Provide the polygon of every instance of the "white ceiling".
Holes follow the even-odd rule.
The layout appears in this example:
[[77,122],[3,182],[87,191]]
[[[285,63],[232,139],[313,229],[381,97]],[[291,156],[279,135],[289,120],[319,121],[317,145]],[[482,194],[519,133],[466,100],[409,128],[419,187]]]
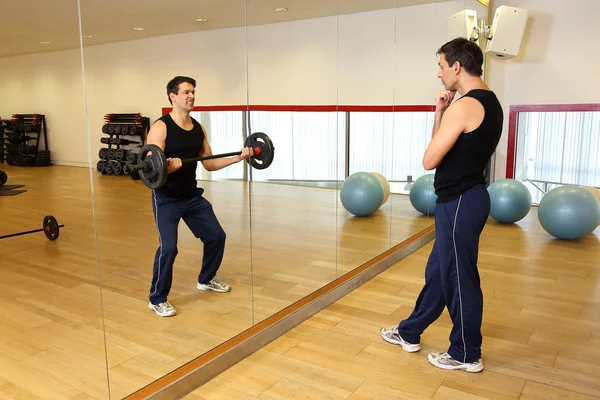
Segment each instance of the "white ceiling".
[[[81,11],[82,34],[92,36],[83,40],[84,46],[179,33],[272,23],[345,14],[439,2],[448,0],[1,0],[0,5],[0,57],[78,48],[80,44],[79,21],[79,7]],[[273,12],[275,7],[287,7],[288,12]],[[198,23],[195,18],[208,18],[208,22]],[[145,31],[135,31],[134,27],[144,27]],[[51,42],[45,45],[42,41]]]

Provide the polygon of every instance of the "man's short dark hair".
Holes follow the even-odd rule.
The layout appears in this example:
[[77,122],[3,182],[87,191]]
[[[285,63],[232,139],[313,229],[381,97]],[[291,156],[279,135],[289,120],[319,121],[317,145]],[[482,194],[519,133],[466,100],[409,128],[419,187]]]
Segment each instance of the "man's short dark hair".
[[172,105],[172,102],[170,98],[170,94],[172,93],[176,95],[178,94],[179,86],[182,83],[190,83],[195,89],[196,85],[196,81],[192,78],[185,76],[177,76],[171,80],[167,85],[167,93],[169,100],[169,101]]
[[462,67],[471,75],[480,77],[483,73],[482,69],[483,61],[483,54],[481,48],[476,43],[463,38],[456,38],[446,43],[437,51],[437,55],[444,54],[446,60],[451,67],[457,60]]

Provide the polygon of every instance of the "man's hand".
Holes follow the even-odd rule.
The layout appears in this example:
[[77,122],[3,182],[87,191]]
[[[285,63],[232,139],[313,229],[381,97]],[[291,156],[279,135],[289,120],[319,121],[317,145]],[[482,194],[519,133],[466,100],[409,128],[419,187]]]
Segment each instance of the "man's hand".
[[248,158],[254,155],[253,149],[249,147],[246,147],[241,150],[241,154],[237,156],[236,155],[235,161],[238,162],[239,162]]
[[169,158],[167,159],[168,167],[168,173],[171,173],[176,171],[182,167],[182,160],[179,158]]
[[435,100],[436,112],[439,111],[444,112],[447,108],[452,102],[456,93],[456,91],[441,90],[437,94]]

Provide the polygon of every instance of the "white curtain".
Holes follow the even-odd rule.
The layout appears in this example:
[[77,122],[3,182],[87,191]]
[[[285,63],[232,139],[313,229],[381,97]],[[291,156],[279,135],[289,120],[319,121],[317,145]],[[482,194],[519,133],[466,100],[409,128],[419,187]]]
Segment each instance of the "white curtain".
[[[252,169],[253,180],[258,181],[276,180],[341,181],[345,180],[346,144],[346,112],[326,112],[250,111],[250,132],[264,132],[274,141],[275,157],[271,166],[263,170]],[[406,181],[409,174],[414,180],[427,173],[422,166],[422,158],[431,138],[434,114],[429,112],[350,112],[350,151],[349,172],[379,172],[391,181]],[[207,131],[213,154],[225,153],[239,150],[243,142],[244,120],[242,111],[192,112],[192,117],[201,122]],[[197,179],[243,179],[243,163],[235,164],[227,168],[209,173],[198,162]]]
[[433,112],[357,112],[350,114],[350,174],[357,172],[377,172],[382,174],[390,181],[406,181],[408,175],[412,176],[413,181],[419,177],[429,172],[424,169],[422,165],[423,156],[430,141],[434,118]]
[[517,151],[515,171],[515,178],[522,181],[531,180],[527,184],[534,198],[534,203],[539,203],[543,195],[543,192],[564,184],[582,185],[600,187],[600,112],[522,112],[518,114],[517,137]]
[[317,180],[321,181],[336,180],[344,180],[345,146],[345,113],[331,112],[294,112],[250,111],[250,124],[251,132],[264,132],[273,140],[275,151],[274,161],[269,168],[262,170],[252,169],[253,180],[257,181],[278,180]]
[[[244,140],[243,111],[212,111],[210,112],[191,112],[191,117],[195,119],[203,125],[206,131],[211,148],[213,154],[217,154],[228,153],[238,151],[243,147]],[[197,168],[197,179],[211,180],[230,179],[243,179],[243,163],[238,163],[217,171],[207,172],[199,161]]]

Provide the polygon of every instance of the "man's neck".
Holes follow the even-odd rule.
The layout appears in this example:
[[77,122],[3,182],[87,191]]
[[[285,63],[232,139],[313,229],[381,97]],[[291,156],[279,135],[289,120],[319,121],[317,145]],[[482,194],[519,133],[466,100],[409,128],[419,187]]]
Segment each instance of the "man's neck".
[[183,126],[187,124],[190,120],[191,118],[189,112],[188,112],[184,110],[176,109],[174,108],[170,113],[172,118],[178,125]]
[[484,82],[484,81],[479,78],[474,78],[470,79],[466,79],[458,85],[457,92],[463,95],[467,93],[472,90],[477,89],[489,90],[489,88]]

